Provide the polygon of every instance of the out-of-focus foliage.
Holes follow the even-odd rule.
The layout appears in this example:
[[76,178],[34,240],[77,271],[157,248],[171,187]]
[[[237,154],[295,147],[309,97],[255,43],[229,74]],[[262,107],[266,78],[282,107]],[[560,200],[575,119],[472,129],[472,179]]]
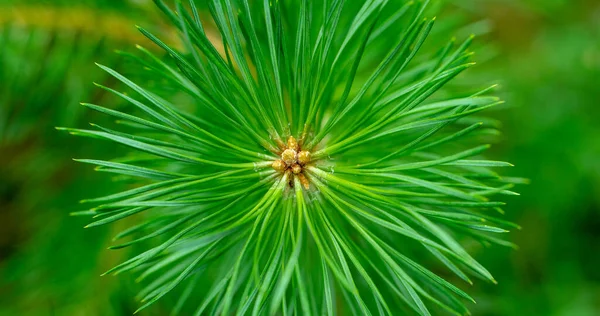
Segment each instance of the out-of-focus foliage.
[[510,5],[502,12],[503,4],[496,4],[500,13],[495,16],[503,57],[495,66],[505,82],[507,102],[515,107],[503,113],[507,140],[503,149],[517,166],[514,171],[531,179],[533,184],[522,190],[523,198],[513,203],[509,211],[513,219],[526,228],[514,236],[514,242],[521,246],[521,251],[509,254],[501,252],[489,258],[489,263],[497,266],[498,277],[506,280],[494,289],[486,288],[490,306],[494,306],[492,315],[521,314],[556,315],[600,315],[600,205],[600,3],[596,1],[536,1],[528,6]]
[[[74,287],[84,288],[93,275],[104,233],[92,234],[76,229],[78,222],[65,220],[65,215],[70,203],[68,196],[76,196],[83,183],[77,183],[68,163],[67,147],[77,152],[90,150],[81,143],[68,146],[64,139],[51,130],[57,121],[76,122],[80,117],[79,98],[90,96],[101,99],[101,95],[93,96],[90,82],[94,80],[102,81],[100,74],[88,65],[90,59],[106,54],[107,46],[102,42],[86,39],[82,33],[49,30],[6,24],[2,27],[0,61],[0,153],[1,194],[0,203],[0,221],[2,225],[0,236],[0,263],[1,267],[0,282],[3,293],[0,299],[0,311],[11,312],[27,311],[34,314],[51,309],[59,311],[69,310],[70,295]],[[71,295],[80,299],[85,292],[79,291]]]
[[600,315],[600,182],[600,33],[600,3],[596,1],[544,1],[509,1],[487,0],[483,1],[461,1],[474,18],[487,18],[493,27],[491,35],[498,56],[479,68],[486,77],[493,76],[500,80],[507,108],[497,114],[504,124],[504,139],[496,150],[517,166],[511,172],[531,179],[531,184],[522,188],[520,198],[512,200],[507,209],[507,217],[523,226],[523,230],[512,235],[511,241],[521,246],[519,251],[486,251],[482,260],[501,281],[498,286],[482,286],[476,299],[479,305],[471,307],[475,315]]
[[111,96],[95,89],[93,82],[108,84],[110,79],[94,65],[95,60],[118,65],[127,61],[113,52],[117,48],[130,47],[144,41],[134,28],[135,21],[150,19],[154,14],[143,15],[143,6],[122,1],[89,1],[73,6],[71,1],[62,6],[53,1],[0,1],[0,315],[88,315],[131,314],[134,309],[121,293],[128,292],[129,284],[118,284],[116,279],[98,278],[102,270],[114,264],[120,254],[114,253],[112,257],[103,256],[109,231],[101,229],[94,231],[83,230],[84,222],[67,214],[79,208],[72,203],[91,190],[105,193],[112,184],[95,179],[93,189],[86,185],[92,178],[91,172],[70,162],[70,158],[106,152],[108,148],[100,146],[89,147],[83,142],[72,141],[55,131],[54,126],[61,124],[83,124],[91,118],[82,116],[80,101],[94,99],[98,102],[111,102]]
[[[504,140],[496,146],[497,156],[515,163],[513,174],[530,178],[532,184],[520,187],[521,197],[510,200],[506,217],[524,227],[508,237],[522,248],[518,252],[495,247],[475,255],[495,276],[500,285],[477,284],[471,291],[479,304],[469,307],[475,315],[600,315],[600,173],[600,25],[600,2],[593,0],[464,0],[451,2],[468,27],[460,36],[478,29],[495,44],[478,50],[478,77],[500,81],[507,105],[495,115],[504,122]],[[114,184],[99,185],[101,176],[94,175],[87,167],[68,163],[68,158],[100,155],[108,149],[92,146],[52,130],[55,125],[79,125],[92,120],[90,110],[82,118],[78,102],[107,96],[96,96],[91,82],[106,80],[92,62],[111,64],[119,59],[111,50],[133,47],[138,38],[133,26],[153,18],[157,12],[147,13],[148,1],[77,1],[58,1],[0,0],[0,315],[130,315],[134,309],[130,298],[136,285],[123,278],[97,276],[124,258],[123,253],[104,251],[110,231],[105,228],[82,230],[87,220],[68,216],[69,211],[80,210],[71,201],[89,195],[88,180],[93,180],[95,193],[101,194]],[[106,25],[107,19],[90,20],[86,17],[111,16],[124,23],[113,29],[91,26]],[[63,12],[72,12],[71,18],[47,19]],[[75,11],[89,13],[84,19]],[[160,308],[149,312],[162,313]]]

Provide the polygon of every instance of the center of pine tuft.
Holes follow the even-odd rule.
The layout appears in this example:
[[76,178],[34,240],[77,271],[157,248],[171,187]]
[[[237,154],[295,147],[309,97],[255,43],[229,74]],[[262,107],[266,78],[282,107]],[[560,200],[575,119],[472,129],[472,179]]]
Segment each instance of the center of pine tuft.
[[293,186],[294,181],[293,176],[298,177],[298,179],[304,188],[308,190],[310,187],[309,181],[304,174],[305,167],[310,163],[311,157],[311,153],[306,150],[302,150],[300,145],[294,137],[290,136],[288,139],[287,144],[281,154],[281,159],[275,160],[272,165],[273,169],[279,172],[289,174],[290,186]]

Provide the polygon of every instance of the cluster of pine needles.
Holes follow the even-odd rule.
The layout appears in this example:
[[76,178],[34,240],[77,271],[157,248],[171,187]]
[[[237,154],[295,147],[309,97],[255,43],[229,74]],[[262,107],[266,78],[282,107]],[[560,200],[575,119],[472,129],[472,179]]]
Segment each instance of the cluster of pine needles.
[[[102,69],[129,88],[124,92],[98,85],[133,105],[129,112],[84,102],[85,107],[117,118],[117,128],[97,126],[90,130],[61,128],[73,134],[112,142],[131,148],[125,156],[108,160],[77,159],[134,182],[132,189],[84,201],[91,209],[76,213],[95,217],[89,227],[124,221],[132,226],[115,236],[116,249],[135,245],[146,249],[106,273],[135,272],[145,286],[138,296],[144,309],[175,289],[180,292],[172,313],[182,312],[183,306],[194,304],[195,314],[366,315],[429,314],[440,309],[456,315],[469,314],[465,304],[473,299],[446,278],[461,279],[469,285],[472,277],[494,282],[492,275],[463,248],[464,241],[513,246],[496,235],[516,226],[497,218],[503,204],[491,197],[517,194],[509,190],[521,180],[501,177],[491,168],[511,166],[504,162],[486,160],[480,156],[490,147],[480,142],[495,131],[476,115],[502,102],[490,95],[493,86],[467,92],[447,87],[472,65],[471,38],[424,46],[436,19],[425,18],[427,3],[410,1],[210,0],[206,11],[198,9],[193,1],[171,6],[155,1],[182,37],[181,48],[171,47],[143,28],[139,30],[170,57],[163,58],[152,49],[139,47],[140,53],[126,55],[146,71],[153,84],[134,82],[116,70],[99,64]],[[430,270],[440,263],[446,268],[444,279]]]

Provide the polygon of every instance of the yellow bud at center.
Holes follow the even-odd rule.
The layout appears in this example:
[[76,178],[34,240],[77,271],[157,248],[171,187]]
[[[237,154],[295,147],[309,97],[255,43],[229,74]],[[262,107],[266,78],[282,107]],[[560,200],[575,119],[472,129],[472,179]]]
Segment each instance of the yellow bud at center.
[[293,149],[286,149],[281,155],[282,160],[289,166],[294,165],[292,164],[296,163],[297,157],[297,152]]
[[[280,155],[281,159],[275,160],[272,164],[272,168],[279,173],[288,175],[288,177],[296,177],[304,188],[308,190],[311,187],[306,172],[306,168],[311,161],[311,154],[309,151],[301,149],[302,145],[291,135],[287,140],[287,145],[280,141],[279,142],[279,146],[283,151]],[[290,187],[293,187],[294,182],[292,178],[290,178]]]

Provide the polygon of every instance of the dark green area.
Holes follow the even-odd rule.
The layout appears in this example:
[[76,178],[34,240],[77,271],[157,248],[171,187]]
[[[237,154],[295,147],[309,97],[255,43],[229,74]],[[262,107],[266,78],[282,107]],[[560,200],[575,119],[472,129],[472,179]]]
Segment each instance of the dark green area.
[[[504,123],[502,141],[495,145],[491,158],[513,162],[516,166],[508,171],[511,175],[529,178],[532,184],[517,187],[522,196],[509,199],[506,217],[522,226],[523,230],[510,233],[507,238],[521,247],[518,251],[495,247],[484,249],[474,247],[476,258],[494,274],[500,285],[489,285],[479,282],[469,291],[479,303],[470,307],[474,315],[600,315],[600,139],[600,4],[596,1],[491,0],[481,1],[462,1],[455,10],[471,22],[484,21],[492,30],[478,41],[490,43],[473,75],[484,83],[495,79],[502,85],[499,93],[507,102],[503,108],[491,114]],[[97,61],[114,66],[122,62],[112,51],[117,48],[132,51],[134,43],[112,41],[110,35],[101,36],[3,23],[0,29],[0,315],[129,315],[138,307],[133,299],[136,286],[128,277],[98,276],[125,258],[125,251],[105,251],[117,227],[82,229],[89,219],[67,216],[70,212],[80,210],[75,201],[113,191],[115,184],[85,165],[72,163],[71,158],[101,157],[114,148],[108,143],[91,143],[54,131],[56,125],[83,126],[97,114],[80,109],[78,101],[107,104],[118,102],[101,94],[91,83],[106,79],[93,63]],[[123,1],[87,1],[80,3],[95,9],[116,12],[131,20],[131,25],[144,23],[143,5],[129,5]],[[10,10],[11,6],[28,5],[40,1],[2,1],[0,10]],[[70,1],[46,1],[44,5],[68,8]],[[156,306],[143,312],[161,314],[161,306]]]
[[504,140],[495,148],[497,155],[515,164],[511,174],[529,178],[532,184],[518,188],[522,196],[511,200],[507,209],[507,218],[522,225],[523,230],[511,234],[510,239],[520,246],[520,250],[490,249],[478,256],[499,280],[499,286],[478,285],[477,292],[478,307],[472,307],[473,315],[598,315],[600,311],[600,172],[600,87],[600,3],[593,1],[484,1],[485,5],[475,1],[469,6],[477,16],[490,18],[494,25],[493,40],[498,50],[498,56],[489,64],[481,67],[502,79],[503,98],[508,102],[506,108],[496,115],[503,121]]

